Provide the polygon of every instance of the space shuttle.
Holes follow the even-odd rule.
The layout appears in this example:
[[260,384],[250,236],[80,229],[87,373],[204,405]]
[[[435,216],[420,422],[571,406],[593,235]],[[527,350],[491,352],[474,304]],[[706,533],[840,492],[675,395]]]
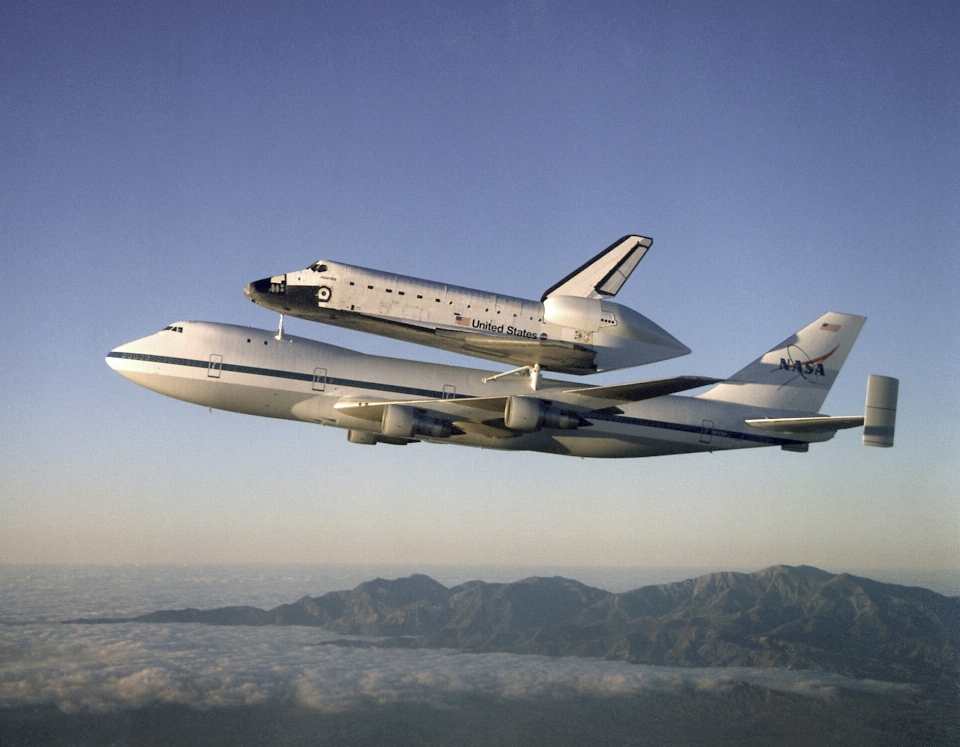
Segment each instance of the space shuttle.
[[651,246],[652,238],[631,235],[621,238],[544,292],[539,302],[354,266],[322,259],[303,269],[248,283],[243,292],[251,301],[281,314],[281,338],[283,314],[513,365],[519,368],[506,373],[527,373],[535,380],[541,370],[582,375],[638,366],[686,355],[692,351],[644,315],[609,300],[616,295]]

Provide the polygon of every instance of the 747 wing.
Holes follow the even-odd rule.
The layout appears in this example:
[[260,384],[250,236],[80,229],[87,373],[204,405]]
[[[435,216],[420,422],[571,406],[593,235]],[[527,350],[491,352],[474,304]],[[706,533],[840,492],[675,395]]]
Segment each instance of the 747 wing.
[[544,427],[566,429],[588,426],[590,414],[602,412],[607,414],[620,412],[616,405],[650,399],[717,383],[721,379],[693,376],[680,376],[625,384],[567,389],[561,381],[532,394],[502,395],[486,397],[461,396],[439,399],[393,400],[346,397],[336,402],[335,409],[356,418],[386,425],[394,422],[403,423],[403,438],[430,434],[434,430],[449,426],[449,435],[473,433],[499,438],[513,437]]

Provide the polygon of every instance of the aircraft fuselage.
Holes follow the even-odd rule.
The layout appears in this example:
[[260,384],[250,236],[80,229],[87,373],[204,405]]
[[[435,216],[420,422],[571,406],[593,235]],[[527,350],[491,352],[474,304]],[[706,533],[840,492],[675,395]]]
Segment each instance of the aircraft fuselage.
[[[745,419],[798,414],[688,396],[668,395],[606,408],[589,401],[581,384],[543,377],[536,392],[525,377],[513,376],[485,382],[492,372],[368,355],[293,335],[277,339],[274,332],[209,322],[179,322],[157,333],[116,348],[107,357],[108,364],[126,378],[162,394],[199,405],[241,413],[316,423],[350,430],[350,440],[358,443],[431,441],[495,449],[535,451],[585,457],[638,457],[778,445],[791,450],[805,450],[807,442],[828,440],[834,433],[774,434],[745,424]],[[496,398],[530,401],[556,415],[528,433],[505,427],[503,405]],[[411,403],[397,408],[400,414],[415,414],[425,431],[410,439],[391,436],[382,402]],[[478,418],[478,408],[492,407],[488,414]]]

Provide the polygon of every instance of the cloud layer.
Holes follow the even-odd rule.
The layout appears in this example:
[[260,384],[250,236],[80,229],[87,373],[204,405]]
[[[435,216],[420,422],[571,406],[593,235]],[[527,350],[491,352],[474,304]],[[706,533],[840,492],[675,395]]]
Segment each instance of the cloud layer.
[[830,697],[840,688],[877,692],[902,690],[908,686],[856,680],[823,673],[751,669],[678,669],[582,659],[496,654],[473,655],[447,651],[369,649],[327,645],[340,637],[314,629],[282,628],[227,628],[196,625],[123,625],[93,626],[36,624],[0,627],[0,706],[52,704],[65,711],[105,711],[159,704],[176,704],[199,708],[284,703],[333,713],[369,703],[427,702],[442,703],[464,696],[481,695],[513,698],[632,695],[648,691],[721,692],[741,681],[812,697]]

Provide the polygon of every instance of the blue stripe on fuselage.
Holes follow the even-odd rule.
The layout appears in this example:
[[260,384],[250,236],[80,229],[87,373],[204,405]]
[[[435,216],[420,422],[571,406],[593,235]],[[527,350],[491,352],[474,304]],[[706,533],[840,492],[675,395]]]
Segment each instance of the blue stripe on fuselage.
[[612,416],[592,414],[587,417],[591,420],[601,420],[620,423],[625,423],[638,426],[684,432],[701,435],[709,433],[713,437],[727,438],[771,445],[785,445],[802,444],[808,442],[744,433],[718,428],[705,428],[700,426],[638,418],[621,415]]
[[[453,394],[430,390],[333,377],[328,375],[324,380],[328,384],[406,394],[435,399],[472,398],[471,395]],[[312,374],[241,365],[222,363],[218,369],[222,371],[263,376],[309,382],[313,382],[314,378]],[[111,351],[108,357],[207,369],[211,365],[209,361],[136,353],[123,353]]]

